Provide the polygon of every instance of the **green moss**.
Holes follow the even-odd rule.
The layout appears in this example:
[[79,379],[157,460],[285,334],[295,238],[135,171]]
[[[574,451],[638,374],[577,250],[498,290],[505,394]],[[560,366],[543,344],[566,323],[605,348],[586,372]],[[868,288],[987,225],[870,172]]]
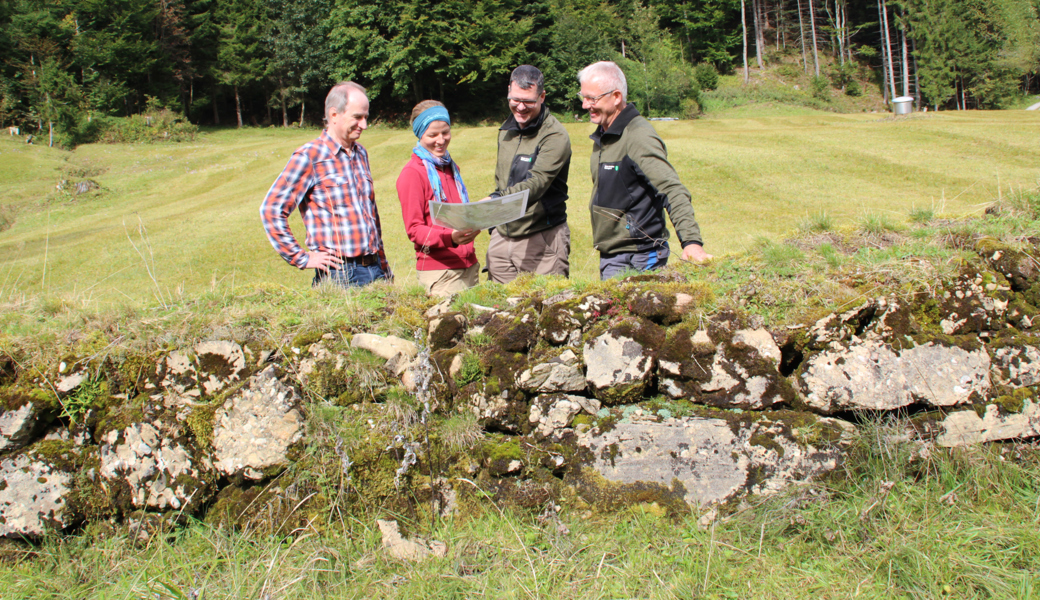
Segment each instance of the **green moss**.
[[1013,390],[1010,394],[1000,396],[992,400],[992,404],[997,405],[1003,414],[1017,414],[1022,412],[1025,400],[1034,398],[1036,393],[1030,388],[1018,388]]
[[639,482],[631,484],[620,483],[608,480],[591,467],[582,467],[577,469],[572,469],[565,478],[565,482],[574,487],[582,500],[586,502],[595,510],[605,513],[615,512],[620,509],[636,505],[660,507],[663,511],[671,515],[689,514],[690,508],[685,499],[687,492],[684,485],[677,479],[673,479],[670,485],[647,482]]
[[297,333],[292,339],[290,343],[290,348],[298,348],[302,354],[311,345],[320,341],[324,332],[316,330],[310,330]]
[[770,435],[759,433],[754,435],[750,438],[749,443],[754,446],[758,446],[774,452],[777,456],[782,458],[785,452],[784,448]]
[[186,424],[193,435],[199,448],[208,449],[211,443],[214,425],[214,419],[216,411],[223,405],[223,401],[215,401],[208,403],[194,406],[185,421]]

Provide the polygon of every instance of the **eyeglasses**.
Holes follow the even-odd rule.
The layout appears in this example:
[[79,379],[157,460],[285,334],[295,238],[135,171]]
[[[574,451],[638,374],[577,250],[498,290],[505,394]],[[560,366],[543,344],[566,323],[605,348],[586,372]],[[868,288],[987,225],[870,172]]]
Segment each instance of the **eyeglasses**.
[[594,104],[607,95],[611,94],[618,90],[611,90],[597,96],[593,97],[586,96],[578,92],[578,97],[584,105],[584,103]]
[[522,105],[528,107],[534,106],[540,102],[540,99],[529,99],[511,98],[507,98],[509,103],[514,106],[520,106]]

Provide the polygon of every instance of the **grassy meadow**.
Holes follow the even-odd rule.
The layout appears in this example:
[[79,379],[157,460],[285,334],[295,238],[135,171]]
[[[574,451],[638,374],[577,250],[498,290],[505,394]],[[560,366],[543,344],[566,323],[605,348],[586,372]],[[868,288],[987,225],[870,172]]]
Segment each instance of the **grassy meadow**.
[[[842,469],[825,479],[718,509],[670,515],[654,503],[598,514],[566,499],[539,509],[512,508],[478,487],[464,513],[449,517],[389,514],[380,505],[358,512],[330,508],[287,534],[285,522],[266,532],[234,530],[187,518],[184,527],[142,541],[132,523],[89,523],[73,532],[32,541],[0,540],[0,600],[79,598],[164,600],[364,598],[726,599],[745,598],[1040,598],[1040,444],[1026,440],[950,450],[907,442],[905,419],[865,420]],[[371,156],[388,253],[398,281],[359,290],[310,289],[310,275],[287,266],[271,249],[259,221],[258,204],[294,148],[317,135],[315,130],[252,129],[206,131],[190,144],[82,146],[72,153],[0,138],[0,351],[43,373],[71,355],[87,363],[132,351],[143,355],[208,339],[252,339],[288,354],[296,340],[369,331],[410,337],[426,325],[422,311],[431,304],[415,281],[411,245],[404,235],[393,183],[415,140],[409,131],[375,126],[361,137]],[[739,107],[703,120],[655,123],[691,193],[709,251],[720,257],[707,266],[679,265],[680,273],[712,290],[689,318],[734,306],[772,326],[853,306],[878,289],[925,289],[955,271],[969,252],[942,240],[989,235],[1011,244],[1040,233],[1040,112],[924,113],[898,119],[878,114],[832,114],[792,106]],[[571,173],[572,280],[526,276],[507,286],[484,284],[455,301],[492,305],[535,287],[549,295],[571,285],[580,291],[611,290],[616,282],[599,283],[588,218],[590,124],[567,123],[575,152]],[[344,407],[308,395],[307,440],[316,453],[369,435],[365,424],[392,417],[392,408],[380,401]],[[457,127],[451,147],[474,196],[492,190],[496,127]],[[375,518],[399,518],[405,533],[446,542],[448,556],[414,564],[395,560],[382,550]],[[336,473],[292,472],[330,498],[341,497],[340,459],[333,456]],[[57,184],[87,179],[99,182],[101,190],[74,197]],[[434,414],[429,431],[444,432],[456,415]],[[1001,208],[983,220],[957,221],[962,216],[982,214],[994,202]],[[294,215],[290,225],[302,235],[302,222]],[[455,481],[464,490],[479,483]]]
[[[0,221],[11,225],[0,233],[0,301],[18,301],[27,297],[55,298],[71,306],[96,307],[122,303],[171,303],[214,289],[239,289],[260,284],[306,289],[310,274],[289,267],[272,251],[257,217],[259,203],[295,147],[316,136],[317,130],[250,129],[206,131],[191,143],[148,145],[89,145],[70,152],[22,143],[15,138],[0,138]],[[709,251],[718,256],[742,252],[761,239],[782,240],[808,219],[825,218],[839,226],[876,218],[902,223],[913,210],[924,208],[944,217],[976,214],[1003,194],[1037,187],[1040,161],[1037,127],[1040,114],[1023,111],[921,113],[900,120],[880,114],[835,114],[780,107],[734,109],[731,116],[654,124],[668,145],[671,161],[690,190]],[[415,140],[410,131],[377,126],[364,133],[361,142],[369,149],[388,253],[399,286],[417,285],[411,246],[404,233],[394,184]],[[570,210],[572,279],[596,280],[598,258],[592,249],[588,216],[590,123],[568,123],[573,145]],[[455,127],[451,149],[474,197],[492,192],[496,127]],[[76,197],[55,187],[61,180],[99,182],[101,190]],[[302,222],[294,216],[290,224],[302,240]],[[478,237],[478,255],[482,257],[488,236]]]

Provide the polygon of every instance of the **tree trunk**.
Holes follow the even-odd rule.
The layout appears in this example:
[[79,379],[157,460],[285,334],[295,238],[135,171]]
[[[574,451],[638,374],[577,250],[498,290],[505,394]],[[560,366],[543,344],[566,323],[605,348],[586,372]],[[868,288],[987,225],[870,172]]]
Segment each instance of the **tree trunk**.
[[845,63],[844,42],[844,38],[845,16],[842,9],[842,4],[839,0],[835,0],[835,20],[838,48],[838,54],[840,58],[840,63],[843,67]]
[[743,38],[743,58],[744,80],[745,86],[749,81],[748,55],[747,44],[747,35],[746,12],[746,5],[745,0],[741,0],[741,18]]
[[764,67],[762,52],[762,48],[764,39],[762,20],[760,14],[761,10],[760,6],[762,0],[752,0],[753,22],[755,30],[755,40],[756,60],[758,68],[761,69]]
[[810,28],[812,38],[812,42],[815,76],[820,76],[820,69],[816,36],[815,21],[814,0],[809,0]]
[[797,4],[799,27],[800,41],[803,66],[803,71],[808,74],[807,55],[806,46],[804,36],[804,30],[801,0],[797,0]]
[[218,89],[214,88],[213,95],[213,99],[212,103],[214,123],[216,125],[220,125],[220,120],[218,106],[217,97],[217,90]]
[[891,39],[888,20],[887,7],[885,0],[880,0],[882,18],[883,36],[883,41],[888,58],[889,70],[890,98],[894,99],[896,96],[896,90],[894,72],[894,63],[891,43]]
[[920,80],[917,76],[917,42],[910,40],[910,48],[913,52],[913,96],[918,108],[920,107]]
[[301,129],[304,125],[305,121],[305,100],[306,96],[304,94],[301,98],[300,124]]
[[289,126],[288,118],[287,113],[286,101],[284,92],[280,96],[281,104],[281,110],[282,116],[283,128],[288,128]]
[[905,26],[900,28],[900,32],[902,45],[902,70],[903,96],[909,96],[909,61]]
[[243,125],[240,97],[239,90],[237,85],[234,86],[236,108],[237,122],[237,127],[242,129]]

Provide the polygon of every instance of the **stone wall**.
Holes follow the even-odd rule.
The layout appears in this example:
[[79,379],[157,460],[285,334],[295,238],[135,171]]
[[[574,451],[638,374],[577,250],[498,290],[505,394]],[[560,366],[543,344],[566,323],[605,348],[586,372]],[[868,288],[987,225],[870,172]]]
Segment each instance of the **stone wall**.
[[[853,306],[808,322],[768,330],[758,318],[735,309],[703,313],[701,288],[668,274],[628,278],[606,292],[520,296],[497,308],[446,302],[429,309],[421,343],[364,333],[324,336],[273,350],[227,340],[203,341],[192,348],[94,364],[68,359],[41,372],[6,365],[0,414],[0,536],[33,537],[96,522],[156,527],[193,515],[216,522],[275,529],[326,511],[430,501],[440,511],[458,510],[459,497],[474,486],[529,508],[558,500],[596,510],[645,501],[680,511],[773,492],[837,469],[863,417],[892,413],[910,415],[908,434],[924,443],[955,446],[1040,435],[1036,386],[1040,384],[1036,263],[1025,253],[987,247],[976,264],[925,294],[875,290]],[[355,439],[308,429],[308,413],[344,405],[357,413],[359,429]],[[481,425],[476,433],[429,430],[435,416],[470,415]]]

